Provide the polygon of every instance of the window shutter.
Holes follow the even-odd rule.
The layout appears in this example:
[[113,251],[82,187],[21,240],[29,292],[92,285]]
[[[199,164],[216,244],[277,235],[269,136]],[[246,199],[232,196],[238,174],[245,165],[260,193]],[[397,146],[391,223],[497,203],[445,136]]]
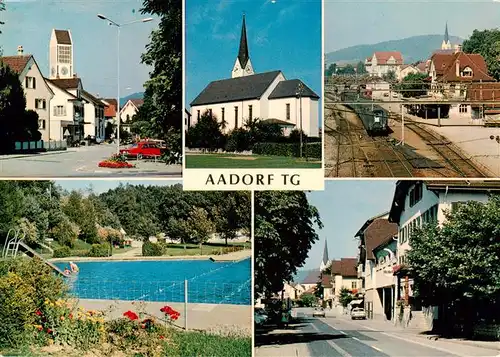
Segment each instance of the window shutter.
[[36,89],[36,79],[34,76],[32,79],[33,89]]

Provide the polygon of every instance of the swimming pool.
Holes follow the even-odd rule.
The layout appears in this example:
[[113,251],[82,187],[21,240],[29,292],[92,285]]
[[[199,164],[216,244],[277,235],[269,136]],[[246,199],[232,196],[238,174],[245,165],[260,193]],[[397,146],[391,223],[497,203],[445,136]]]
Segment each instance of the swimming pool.
[[[82,262],[78,263],[80,270],[78,275],[67,279],[73,294],[82,299],[98,299],[173,302],[184,302],[185,292],[185,285],[183,281],[187,280],[187,288],[188,302],[195,303],[251,305],[251,265],[250,258],[239,262],[213,262],[209,260],[178,260],[156,261],[114,261]],[[68,266],[67,262],[55,264],[62,269]]]

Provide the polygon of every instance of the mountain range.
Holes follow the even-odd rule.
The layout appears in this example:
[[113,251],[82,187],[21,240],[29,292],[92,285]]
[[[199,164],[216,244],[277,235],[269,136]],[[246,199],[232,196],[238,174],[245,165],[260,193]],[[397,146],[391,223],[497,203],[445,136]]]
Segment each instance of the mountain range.
[[[325,59],[326,65],[333,63],[341,64],[342,63],[356,63],[360,61],[364,62],[366,58],[372,56],[375,51],[398,51],[402,53],[404,62],[406,64],[428,59],[434,51],[440,49],[443,39],[443,35],[420,35],[403,39],[393,40],[372,44],[357,45],[327,53]],[[456,36],[450,36],[450,41],[452,45],[457,44],[462,44],[464,40]]]
[[120,107],[123,107],[126,102],[131,99],[143,99],[144,95],[144,92],[136,92],[120,99]]

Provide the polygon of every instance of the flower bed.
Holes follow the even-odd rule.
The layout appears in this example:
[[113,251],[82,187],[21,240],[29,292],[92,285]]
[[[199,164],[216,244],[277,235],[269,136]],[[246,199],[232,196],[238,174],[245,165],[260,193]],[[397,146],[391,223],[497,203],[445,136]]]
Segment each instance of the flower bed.
[[99,167],[114,168],[133,168],[136,166],[127,162],[125,157],[124,156],[115,154],[111,158],[101,161],[98,165]]

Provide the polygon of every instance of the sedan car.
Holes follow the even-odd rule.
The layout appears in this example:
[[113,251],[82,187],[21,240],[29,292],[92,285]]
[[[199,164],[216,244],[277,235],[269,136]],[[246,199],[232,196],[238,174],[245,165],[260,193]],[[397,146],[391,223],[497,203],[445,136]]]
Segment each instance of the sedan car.
[[325,311],[322,307],[319,307],[315,308],[315,309],[313,313],[313,317],[325,317]]
[[155,142],[146,141],[142,141],[133,145],[129,148],[120,150],[120,153],[126,156],[130,157],[145,158],[158,157],[162,155],[164,150],[165,149]]
[[364,309],[362,308],[353,308],[351,312],[351,318],[352,320],[359,319],[366,319],[366,313]]

